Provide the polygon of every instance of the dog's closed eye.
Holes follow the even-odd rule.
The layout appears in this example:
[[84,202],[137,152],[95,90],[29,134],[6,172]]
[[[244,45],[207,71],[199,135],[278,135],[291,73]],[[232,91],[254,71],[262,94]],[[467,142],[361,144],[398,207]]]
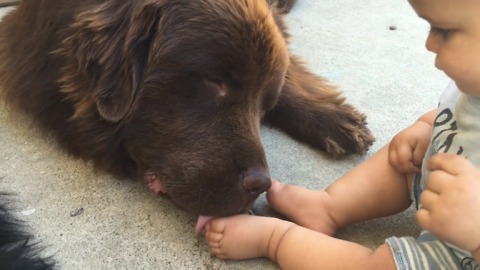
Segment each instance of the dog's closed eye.
[[203,80],[205,84],[209,90],[213,91],[214,95],[218,98],[223,98],[227,96],[228,92],[227,86],[226,83],[219,80],[213,79],[204,78],[204,80]]

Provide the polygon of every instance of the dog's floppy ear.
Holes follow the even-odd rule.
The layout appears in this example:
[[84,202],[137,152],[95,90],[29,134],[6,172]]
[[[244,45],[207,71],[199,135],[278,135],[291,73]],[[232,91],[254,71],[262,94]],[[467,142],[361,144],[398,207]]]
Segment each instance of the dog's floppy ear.
[[64,41],[61,48],[58,52],[66,58],[67,62],[61,81],[64,87],[63,91],[74,101],[76,110],[74,117],[82,115],[92,106],[96,106],[100,116],[111,122],[117,122],[124,118],[130,110],[140,89],[144,69],[147,63],[150,44],[155,33],[164,0],[150,0],[148,1],[108,1],[94,9],[79,14],[70,29],[68,36]]

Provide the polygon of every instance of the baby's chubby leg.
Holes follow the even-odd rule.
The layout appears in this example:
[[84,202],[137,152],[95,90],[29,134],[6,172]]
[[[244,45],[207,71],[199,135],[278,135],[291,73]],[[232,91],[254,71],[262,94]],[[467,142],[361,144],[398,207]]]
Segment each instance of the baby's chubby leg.
[[242,215],[232,217],[212,219],[205,227],[205,236],[213,254],[222,259],[232,259],[237,260],[261,257],[266,257],[275,262],[283,269],[373,269],[392,270],[396,268],[390,248],[385,244],[375,251],[357,244],[331,237],[284,220],[274,218]]
[[313,230],[329,235],[333,235],[337,229],[349,224],[360,222],[370,219],[392,215],[405,210],[411,203],[408,184],[410,180],[408,176],[396,170],[388,161],[388,145],[382,148],[370,158],[347,173],[332,184],[325,190],[310,190],[295,186],[281,184],[275,181],[267,194],[267,198],[274,209],[283,214],[295,223]]

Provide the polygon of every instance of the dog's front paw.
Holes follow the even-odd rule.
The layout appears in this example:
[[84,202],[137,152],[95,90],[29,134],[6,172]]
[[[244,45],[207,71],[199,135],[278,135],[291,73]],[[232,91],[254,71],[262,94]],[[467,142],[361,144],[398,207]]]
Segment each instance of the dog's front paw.
[[265,114],[265,121],[283,130],[294,138],[326,152],[331,157],[338,158],[350,154],[364,154],[375,141],[366,123],[366,117],[351,105],[347,103],[339,90],[324,79],[309,72],[297,58],[291,57],[291,62],[287,71],[286,79],[277,103],[272,109]]
[[283,100],[271,111],[266,114],[265,121],[283,130],[296,139],[324,151],[330,156],[334,158],[339,158],[349,154],[365,154],[374,141],[374,138],[370,130],[368,129],[365,116],[350,105],[344,103],[342,98],[333,97],[332,99],[322,100],[318,99],[313,102],[307,102],[300,97],[291,96]]
[[[324,138],[319,138],[319,139],[324,141],[325,152],[335,158],[341,157],[345,155],[353,153],[362,155],[366,153],[375,140],[371,132],[367,126],[365,115],[362,114],[356,111],[352,108],[336,115],[331,127],[332,129],[328,132]],[[323,134],[319,135],[322,137]]]

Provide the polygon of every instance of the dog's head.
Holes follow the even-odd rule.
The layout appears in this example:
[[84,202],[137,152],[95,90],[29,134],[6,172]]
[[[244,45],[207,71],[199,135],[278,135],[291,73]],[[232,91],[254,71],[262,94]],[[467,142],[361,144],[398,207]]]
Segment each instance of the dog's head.
[[63,52],[69,59],[65,74],[76,74],[62,77],[65,91],[76,105],[76,113],[71,119],[80,119],[93,110],[96,116],[112,127],[109,134],[115,133],[119,147],[124,147],[140,172],[152,181],[178,205],[195,214],[220,216],[245,212],[256,198],[271,185],[266,159],[259,133],[260,122],[264,112],[274,106],[280,94],[289,61],[287,47],[281,30],[277,25],[278,17],[263,0],[175,0],[116,1],[112,0],[93,10],[80,14],[72,28],[73,34],[65,40]]

